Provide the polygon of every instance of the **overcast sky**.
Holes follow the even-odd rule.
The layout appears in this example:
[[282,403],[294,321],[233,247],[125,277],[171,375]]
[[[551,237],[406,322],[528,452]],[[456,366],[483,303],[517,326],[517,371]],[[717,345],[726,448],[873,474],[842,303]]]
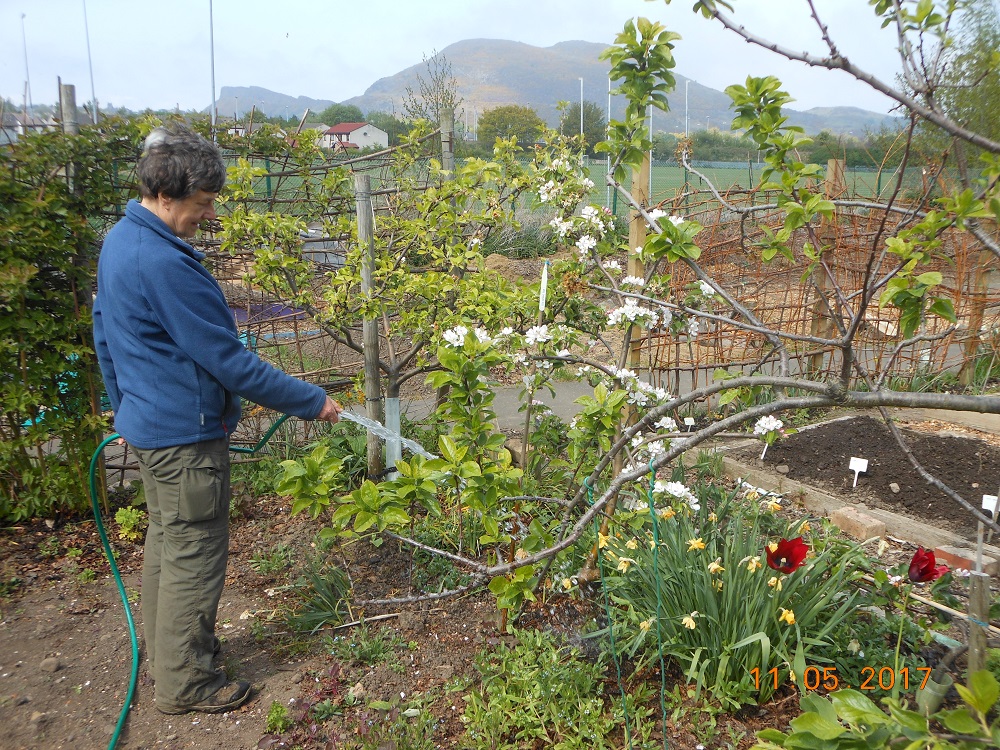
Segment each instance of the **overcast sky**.
[[[223,86],[258,86],[288,95],[340,101],[361,94],[378,79],[394,74],[457,41],[475,38],[507,39],[544,47],[569,39],[611,44],[628,19],[643,16],[661,22],[684,37],[676,44],[677,73],[720,90],[751,75],[777,75],[795,100],[794,109],[843,105],[887,112],[890,100],[841,72],[807,68],[748,45],[716,23],[691,12],[692,1],[634,0],[366,0],[350,3],[331,0],[214,0],[211,25],[208,0],[0,0],[0,94],[21,105],[27,77],[33,103],[54,103],[58,99],[57,79],[76,85],[79,104],[92,99],[84,16],[86,10],[94,88],[98,102],[138,110],[145,108],[206,109],[211,103],[212,40],[214,36],[215,84],[217,95]],[[844,54],[873,73],[891,82],[899,66],[891,29],[880,29],[867,0],[816,0],[823,19]],[[824,52],[804,0],[736,0],[736,19],[746,27],[794,49]]]

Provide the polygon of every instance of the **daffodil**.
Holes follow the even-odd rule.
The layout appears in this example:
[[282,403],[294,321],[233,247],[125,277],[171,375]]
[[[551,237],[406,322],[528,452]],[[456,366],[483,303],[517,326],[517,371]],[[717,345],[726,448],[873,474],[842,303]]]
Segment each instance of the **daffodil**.
[[653,620],[650,618],[639,623],[640,630],[643,632],[647,632],[650,630]]
[[698,616],[699,612],[695,611],[688,615],[683,618],[682,623],[684,627],[692,630],[697,628],[696,623],[694,618]]
[[751,574],[763,567],[763,563],[761,561],[759,556],[756,556],[749,559],[747,563],[747,569]]
[[721,557],[719,557],[714,561],[708,565],[708,571],[713,575],[721,573],[725,571],[725,568],[721,564]]
[[785,622],[789,625],[795,625],[795,616],[793,611],[789,609],[780,608],[782,613],[778,620]]
[[811,530],[811,526],[808,521],[804,521],[799,528],[799,532],[802,534],[809,533]]
[[782,508],[780,502],[774,501],[769,501],[768,507],[771,512],[779,512]]
[[638,544],[635,538],[630,538],[625,546],[631,550],[635,550],[638,548]]
[[716,514],[716,513],[713,512],[709,514],[708,519],[711,522],[717,522],[718,518]]
[[769,587],[775,588],[778,592],[782,590],[782,583],[780,579],[776,576],[772,576],[768,582]]
[[712,584],[714,589],[721,592],[723,585],[723,581],[720,579],[714,579]]
[[707,547],[700,536],[699,538],[689,539],[687,543],[688,543],[688,551],[703,550]]
[[564,590],[568,590],[572,588],[572,581],[568,578],[564,578],[562,581],[562,586]]
[[627,557],[621,557],[617,566],[617,570],[623,573],[626,573],[630,566],[637,561]]
[[609,535],[604,534],[598,531],[598,548],[602,549],[607,546]]
[[676,514],[675,510],[671,506],[667,506],[667,507],[657,513],[661,519],[667,520],[675,516]]

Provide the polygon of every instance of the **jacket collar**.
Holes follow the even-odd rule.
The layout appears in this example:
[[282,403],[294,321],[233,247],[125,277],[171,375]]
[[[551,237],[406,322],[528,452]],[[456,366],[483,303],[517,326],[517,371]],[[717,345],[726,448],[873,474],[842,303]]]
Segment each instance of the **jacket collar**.
[[183,251],[198,261],[204,260],[205,254],[197,250],[175,234],[163,221],[147,208],[143,207],[139,201],[132,199],[127,203],[125,215],[128,219],[159,234]]

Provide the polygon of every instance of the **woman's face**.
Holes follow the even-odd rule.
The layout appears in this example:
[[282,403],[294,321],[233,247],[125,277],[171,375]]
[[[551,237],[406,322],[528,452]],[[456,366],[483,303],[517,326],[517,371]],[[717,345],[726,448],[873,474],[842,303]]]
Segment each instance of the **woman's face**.
[[157,214],[174,232],[179,238],[186,239],[194,236],[202,222],[216,219],[217,215],[214,209],[214,203],[219,193],[200,190],[190,196],[182,199],[175,199],[164,196],[158,196],[159,210]]

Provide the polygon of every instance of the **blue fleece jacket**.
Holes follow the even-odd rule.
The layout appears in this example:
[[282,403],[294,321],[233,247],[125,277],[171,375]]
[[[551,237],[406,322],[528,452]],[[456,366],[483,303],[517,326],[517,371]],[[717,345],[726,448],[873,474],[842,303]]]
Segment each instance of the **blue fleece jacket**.
[[130,444],[145,449],[174,446],[221,438],[232,432],[240,417],[240,396],[263,406],[306,419],[315,419],[327,399],[323,388],[297,379],[268,364],[244,347],[220,285],[200,263],[204,256],[174,234],[165,223],[136,201],[129,201],[124,218],[107,234],[98,262],[98,291],[93,308],[95,345],[106,389],[115,413],[115,428]]

